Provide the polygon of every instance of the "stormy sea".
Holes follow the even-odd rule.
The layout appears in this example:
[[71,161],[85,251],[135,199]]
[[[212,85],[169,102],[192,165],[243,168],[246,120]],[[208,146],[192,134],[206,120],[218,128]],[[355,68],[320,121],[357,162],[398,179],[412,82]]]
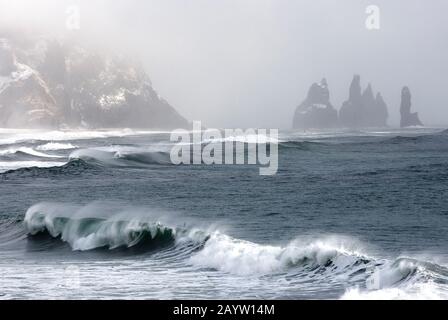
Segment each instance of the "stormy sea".
[[[410,128],[377,130],[320,132],[280,131],[278,141],[267,142],[278,146],[278,173],[271,176],[261,176],[257,166],[241,165],[172,164],[170,160],[170,132],[123,130],[93,131],[66,131],[0,130],[0,299],[147,299],[448,299],[448,132],[437,128]],[[252,143],[248,136],[234,136],[232,140]]]

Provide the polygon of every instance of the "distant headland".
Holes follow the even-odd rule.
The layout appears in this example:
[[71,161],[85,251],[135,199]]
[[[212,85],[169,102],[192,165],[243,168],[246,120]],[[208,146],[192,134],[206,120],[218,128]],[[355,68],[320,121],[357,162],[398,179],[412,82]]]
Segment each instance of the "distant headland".
[[186,128],[189,124],[176,110],[155,91],[148,76],[141,65],[121,56],[99,54],[71,42],[42,37],[24,37],[13,35],[0,37],[0,127],[25,128],[112,128],[116,127],[169,129],[174,128]]

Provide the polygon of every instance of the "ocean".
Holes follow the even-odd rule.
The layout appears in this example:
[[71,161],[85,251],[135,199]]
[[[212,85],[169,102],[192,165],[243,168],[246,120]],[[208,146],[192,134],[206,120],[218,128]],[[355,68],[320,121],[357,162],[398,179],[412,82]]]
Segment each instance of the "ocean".
[[412,128],[326,132],[280,131],[277,142],[279,162],[277,175],[259,176],[259,167],[251,165],[173,165],[168,154],[173,146],[169,132],[124,130],[82,131],[64,131],[0,130],[0,299],[355,299],[448,299],[448,132],[438,128]]

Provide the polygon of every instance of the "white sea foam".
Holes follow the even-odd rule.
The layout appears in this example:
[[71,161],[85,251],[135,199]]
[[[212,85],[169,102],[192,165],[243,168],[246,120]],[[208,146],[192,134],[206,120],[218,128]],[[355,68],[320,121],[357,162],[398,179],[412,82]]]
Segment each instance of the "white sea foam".
[[77,146],[70,143],[62,143],[50,142],[45,144],[37,146],[36,149],[36,150],[45,151],[49,151],[68,150],[77,148]]
[[100,130],[90,131],[86,130],[72,131],[47,131],[23,129],[0,129],[0,145],[5,144],[11,144],[21,142],[34,141],[39,140],[52,142],[57,141],[70,141],[75,140],[98,139],[113,137],[119,137],[139,135],[146,135],[168,133],[165,131],[140,131],[128,129],[112,130]]
[[447,269],[443,266],[421,260],[417,260],[412,258],[399,258],[394,261],[388,261],[376,268],[372,274],[367,278],[365,288],[354,287],[347,289],[341,299],[352,300],[364,300],[368,299],[379,300],[428,299],[448,299],[448,289],[446,285],[448,278],[448,274]]
[[[163,213],[124,209],[94,204],[82,207],[63,204],[40,203],[28,209],[24,222],[28,233],[32,235],[45,231],[54,237],[60,237],[62,241],[69,243],[73,250],[83,251],[103,247],[113,249],[119,247],[131,247],[144,241],[151,241],[162,235],[162,239],[168,239],[175,248],[167,255],[171,258],[185,259],[186,264],[198,272],[220,272],[222,277],[232,277],[232,281],[269,278],[273,281],[281,281],[282,285],[291,286],[298,290],[311,286],[324,289],[333,286],[347,288],[340,299],[448,299],[448,290],[447,286],[448,270],[442,265],[406,257],[395,259],[376,258],[368,254],[366,246],[355,239],[343,236],[321,236],[317,238],[298,238],[285,245],[272,245],[260,244],[232,237],[214,229],[186,226],[178,228],[179,217],[168,219]],[[162,251],[159,258],[163,259],[166,252]],[[186,250],[177,250],[182,245]]]
[[71,160],[76,159],[94,159],[99,160],[103,162],[106,162],[112,160],[113,156],[110,152],[92,148],[93,149],[79,149],[74,151],[69,155],[69,159]]
[[30,155],[38,157],[47,158],[63,158],[62,156],[52,155],[40,152],[28,147],[21,147],[17,148],[12,148],[1,150],[0,151],[0,156],[8,155],[12,154],[16,154],[17,152],[21,152]]
[[400,287],[393,287],[375,290],[360,289],[359,287],[351,288],[346,291],[341,298],[343,300],[444,300],[448,299],[448,290],[442,286],[432,282],[415,283]]
[[336,267],[343,268],[348,266],[365,257],[351,248],[355,242],[347,242],[341,238],[331,237],[305,243],[298,240],[293,241],[285,246],[280,246],[262,245],[238,239],[233,238],[219,232],[215,232],[206,243],[203,250],[191,257],[191,263],[197,265],[209,267],[226,272],[239,275],[262,274],[268,274],[283,271],[293,266],[301,265],[318,266],[324,266],[328,263],[334,263]]

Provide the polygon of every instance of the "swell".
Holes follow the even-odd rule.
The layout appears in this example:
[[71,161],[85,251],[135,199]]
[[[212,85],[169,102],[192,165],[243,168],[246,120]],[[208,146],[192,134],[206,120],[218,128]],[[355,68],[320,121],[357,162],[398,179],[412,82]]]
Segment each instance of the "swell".
[[20,241],[25,239],[26,235],[20,225],[24,222],[21,219],[13,218],[6,216],[0,216],[0,247],[3,249],[10,247],[13,248],[16,243]]
[[162,249],[168,247],[177,255],[177,248],[181,246],[190,248],[184,256],[190,265],[241,276],[279,274],[293,270],[308,276],[316,275],[332,277],[340,273],[356,273],[370,265],[374,260],[355,250],[356,242],[343,238],[328,238],[309,241],[296,240],[284,246],[263,245],[231,237],[219,231],[206,228],[198,228],[194,225],[181,224],[175,219],[168,222],[167,218],[150,212],[141,212],[96,204],[82,206],[48,203],[39,203],[29,208],[24,219],[25,228],[31,242],[37,236],[48,236],[69,244],[73,251],[86,251],[103,248],[111,250],[140,247],[144,250]]
[[[7,170],[0,172],[0,176],[4,177],[23,176],[43,177],[50,176],[79,174],[85,171],[96,171],[108,168],[118,168],[122,167],[133,168],[144,168],[153,165],[171,165],[170,154],[163,151],[126,153],[107,151],[92,149],[79,149],[70,154],[66,163],[54,162],[24,161],[18,161],[17,168]],[[17,162],[9,162],[11,165]]]
[[5,156],[9,157],[16,156],[22,157],[24,156],[36,158],[62,158],[62,156],[55,155],[44,153],[40,151],[37,151],[32,148],[28,147],[21,147],[17,148],[11,148],[3,150],[0,150],[0,156],[5,157]]
[[226,138],[205,140],[201,142],[201,145],[205,146],[210,143],[218,144],[225,143],[242,143],[246,146],[255,144],[256,145],[268,145],[266,146],[274,145],[278,145],[279,149],[286,149],[293,148],[303,150],[309,150],[314,147],[318,147],[324,145],[323,143],[310,141],[299,140],[290,140],[288,139],[284,140],[280,140],[272,138],[267,136],[261,135],[248,135],[244,136],[228,137]]
[[0,173],[0,177],[4,179],[19,177],[21,178],[26,177],[58,177],[63,178],[68,175],[78,175],[86,171],[94,172],[95,171],[101,170],[101,168],[92,164],[87,162],[80,159],[74,159],[62,165],[58,165],[55,163],[53,167],[50,162],[48,167],[40,167],[32,165],[28,167],[23,167],[16,169],[8,170],[4,172]]
[[402,293],[394,298],[407,298],[411,299],[420,298],[426,294],[421,290],[430,288],[431,294],[429,298],[444,299],[448,298],[446,290],[448,283],[448,269],[444,266],[434,263],[408,257],[399,257],[391,260],[378,258],[368,255],[363,248],[362,244],[349,238],[340,236],[322,237],[310,240],[300,239],[295,240],[285,246],[262,245],[230,237],[224,234],[214,233],[205,244],[203,249],[191,256],[189,261],[198,267],[207,268],[244,277],[282,277],[284,282],[295,286],[324,285],[347,288],[341,298],[348,299],[364,298],[373,294],[376,298],[388,295],[384,293],[392,290]]
[[217,230],[198,227],[194,224],[180,223],[178,218],[171,219],[163,214],[146,210],[138,211],[95,204],[84,206],[62,204],[40,203],[29,208],[25,216],[24,222],[29,241],[35,241],[36,237],[44,235],[66,243],[75,251],[85,251],[105,249],[109,252],[138,249],[144,252],[156,252],[151,258],[157,257],[168,261],[182,261],[182,265],[190,265],[204,272],[218,272],[240,277],[280,277],[293,284],[323,283],[349,287],[343,298],[355,298],[371,292],[381,292],[392,288],[409,293],[415,291],[419,286],[436,284],[444,289],[448,284],[448,270],[445,266],[409,257],[401,257],[393,259],[377,258],[367,254],[363,244],[349,237],[339,236],[321,236],[317,238],[298,238],[285,245],[260,244],[232,237]]
[[448,283],[448,269],[444,266],[429,262],[407,257],[403,257],[391,261],[387,261],[376,267],[368,277],[365,286],[355,286],[348,288],[341,297],[343,299],[353,299],[357,300],[374,299],[385,299],[389,300],[396,299],[409,299],[413,300],[420,299],[448,299],[447,289]]
[[120,167],[124,166],[129,167],[140,167],[150,165],[171,165],[170,157],[170,153],[165,151],[143,151],[139,150],[127,151],[123,151],[119,149],[104,150],[98,149],[80,149],[71,153],[69,157],[70,160],[80,159],[86,162],[100,165],[116,167]]
[[[70,154],[69,159],[81,159],[86,162],[102,166],[111,167],[128,167],[143,168],[154,165],[163,166],[169,166],[173,165],[171,159],[169,146],[166,150],[145,150],[145,148],[133,148],[120,150],[122,146],[119,148],[93,149],[80,149],[75,151]],[[280,150],[310,150],[319,147],[320,143],[306,142],[294,142],[293,141],[282,143],[278,145]],[[248,147],[251,143],[244,143],[244,149],[241,150],[247,160]],[[267,143],[266,148],[269,153],[272,143]],[[189,160],[193,158],[193,149],[191,147]],[[201,143],[201,148],[207,146],[207,143]],[[225,151],[224,146],[222,150],[224,156]],[[233,150],[234,154],[238,151],[234,148]]]
[[[268,145],[273,143],[277,144],[280,150],[296,149],[304,151],[312,151],[319,150],[323,148],[331,146],[334,143],[337,145],[368,145],[372,144],[381,145],[412,145],[425,143],[446,143],[448,136],[448,129],[440,132],[417,135],[403,136],[400,135],[386,138],[379,138],[375,136],[366,136],[360,135],[350,138],[352,139],[333,140],[337,137],[328,137],[311,140],[305,140],[285,139],[277,141],[266,141]],[[245,144],[256,143],[258,142],[254,142],[246,141]],[[333,143],[327,143],[331,140]],[[363,141],[359,141],[360,138]]]
[[25,214],[24,223],[26,232],[31,240],[38,236],[48,236],[66,242],[75,251],[86,251],[103,248],[108,249],[140,248],[145,251],[159,249],[179,243],[183,243],[186,238],[193,244],[201,245],[206,238],[201,236],[202,232],[193,228],[189,229],[184,226],[180,227],[163,222],[163,217],[158,218],[153,214],[136,210],[107,206],[97,203],[85,206],[49,203],[39,203],[29,208]]
[[439,162],[437,163],[426,163],[419,164],[407,165],[395,168],[379,169],[367,171],[362,172],[354,173],[355,176],[364,177],[378,176],[387,175],[389,176],[393,174],[397,176],[401,174],[425,174],[427,179],[433,178],[437,180],[447,179],[448,162]]
[[279,142],[279,149],[281,150],[296,149],[306,151],[310,151],[325,147],[326,145],[325,143],[308,141],[289,141]]
[[414,144],[432,142],[438,142],[445,141],[448,137],[448,129],[443,131],[434,133],[418,135],[408,136],[396,136],[380,141],[381,144]]

